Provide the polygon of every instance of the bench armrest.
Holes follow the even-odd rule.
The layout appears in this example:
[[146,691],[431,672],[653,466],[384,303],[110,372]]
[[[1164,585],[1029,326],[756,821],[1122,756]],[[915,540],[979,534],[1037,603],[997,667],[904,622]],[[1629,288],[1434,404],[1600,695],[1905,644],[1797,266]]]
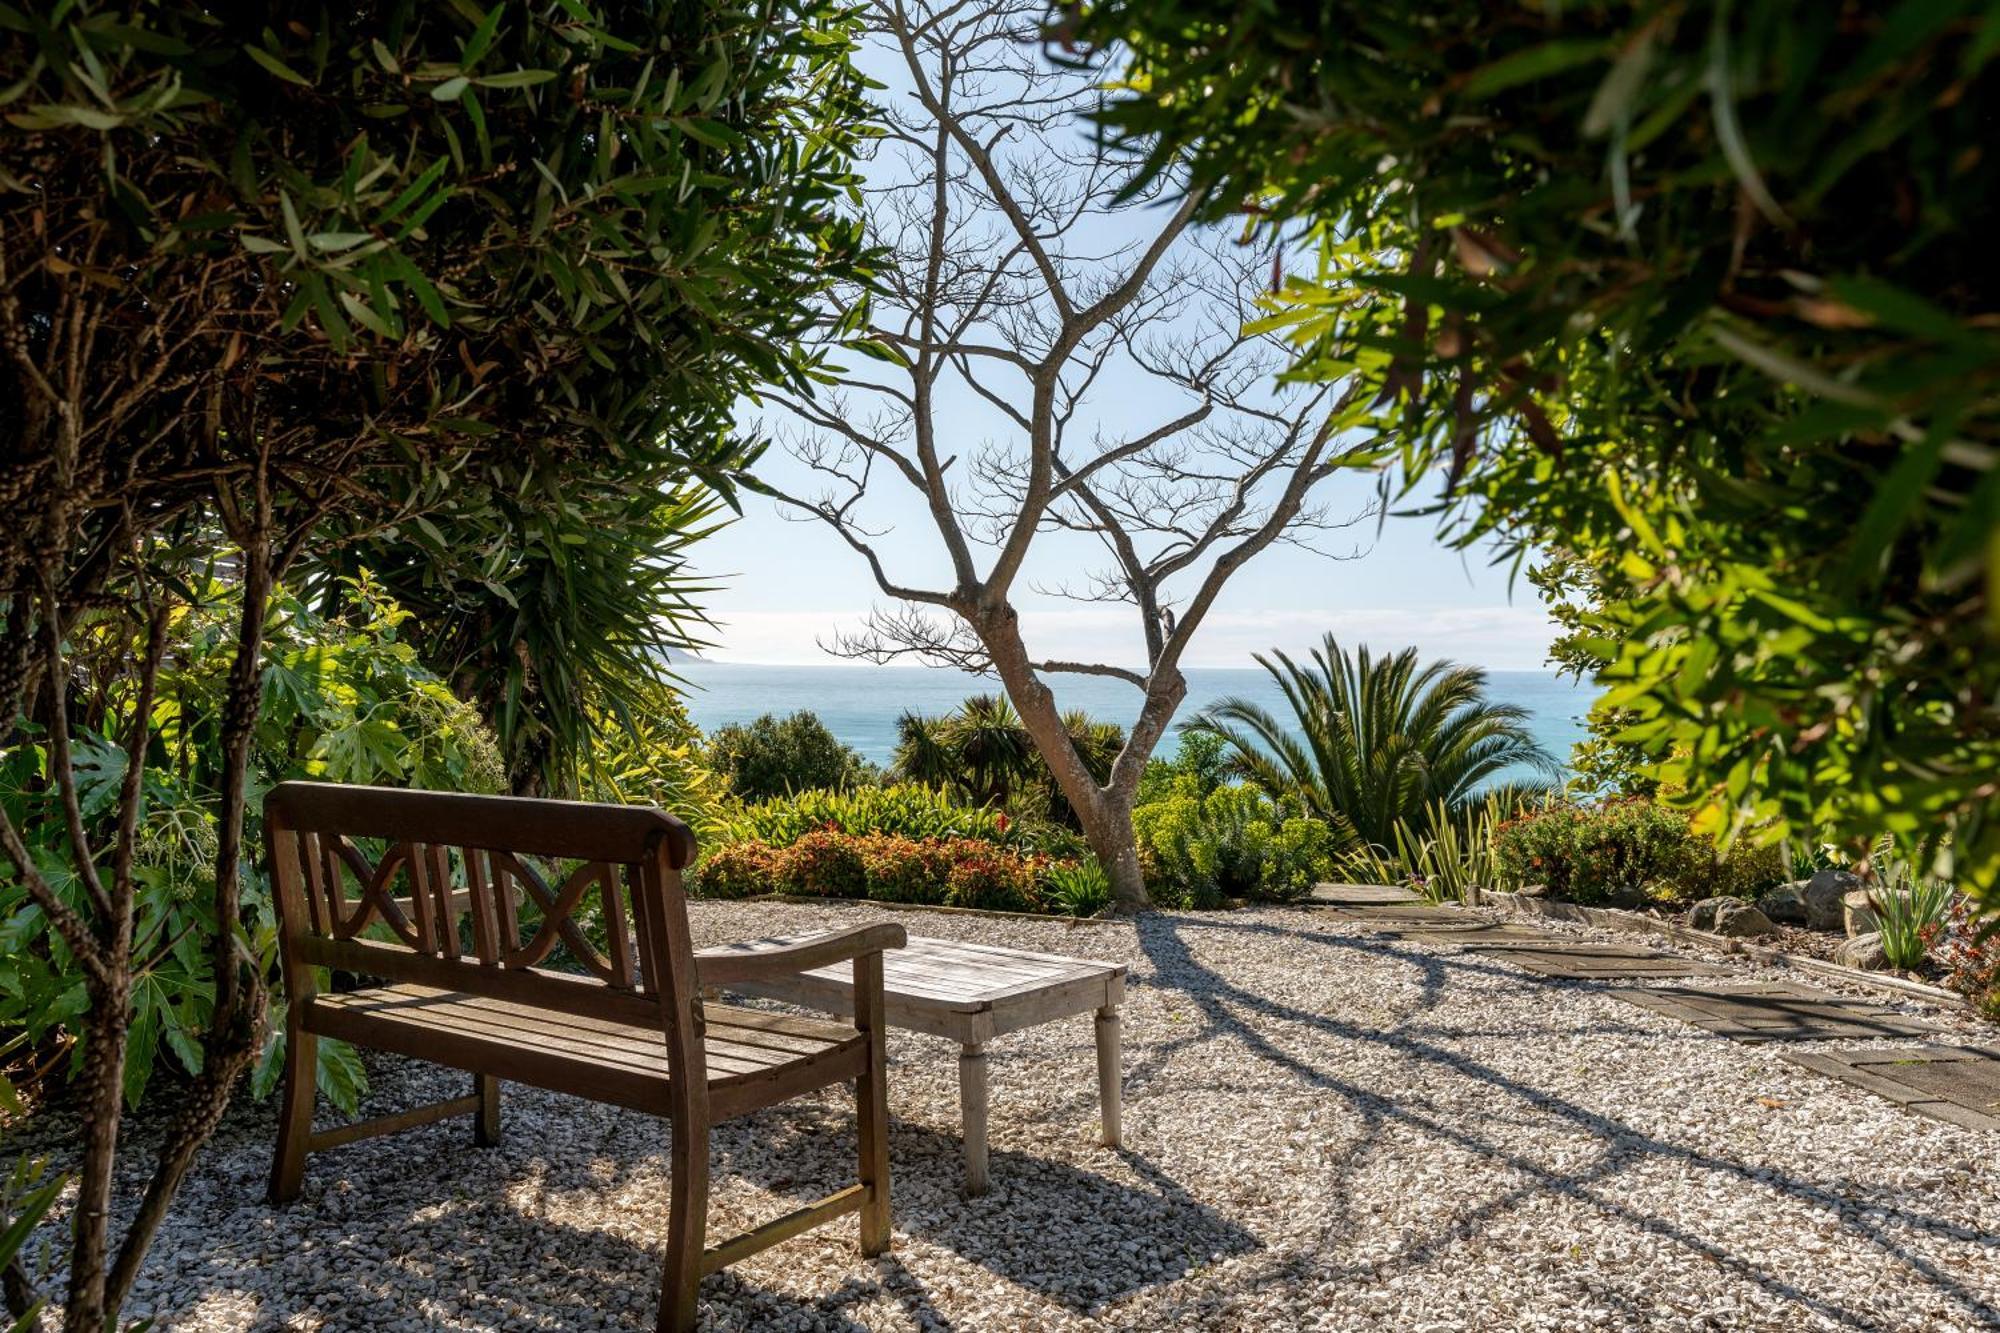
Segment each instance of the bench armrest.
[[891,923],[876,924],[830,931],[780,945],[758,948],[755,941],[696,952],[695,956],[701,986],[719,986],[799,973],[882,950],[904,947],[908,938],[903,926]]

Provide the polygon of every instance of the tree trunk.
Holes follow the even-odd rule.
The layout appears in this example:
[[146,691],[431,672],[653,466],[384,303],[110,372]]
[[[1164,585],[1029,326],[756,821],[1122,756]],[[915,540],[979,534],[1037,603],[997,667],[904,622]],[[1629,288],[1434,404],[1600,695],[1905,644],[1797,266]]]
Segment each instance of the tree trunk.
[[1086,841],[1109,877],[1115,908],[1121,913],[1134,913],[1152,906],[1141,869],[1129,800],[1108,794],[1097,817],[1082,816]]
[[109,1217],[122,1108],[122,1088],[129,1023],[129,985],[124,960],[114,960],[115,974],[107,984],[89,985],[91,1005],[85,1027],[82,1148],[71,1252],[69,1290],[63,1326],[72,1329],[104,1329],[110,1312],[106,1294]]
[[[1131,816],[1132,801],[1143,760],[1130,764],[1122,753],[1110,786],[1099,785],[1077,752],[1050,691],[1035,673],[1019,634],[1018,615],[1010,605],[1003,603],[966,617],[978,633],[1009,696],[1058,785],[1082,824],[1086,840],[1110,879],[1115,907],[1120,913],[1135,913],[1151,907],[1139,863]],[[1146,744],[1139,728],[1126,745]]]

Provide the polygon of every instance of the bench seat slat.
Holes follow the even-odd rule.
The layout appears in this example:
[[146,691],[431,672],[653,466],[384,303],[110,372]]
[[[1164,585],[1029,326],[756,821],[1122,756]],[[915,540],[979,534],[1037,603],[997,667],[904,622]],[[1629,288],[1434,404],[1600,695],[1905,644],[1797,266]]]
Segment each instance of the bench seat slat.
[[[308,1031],[556,1090],[591,1096],[655,1115],[668,1113],[670,1086],[666,1048],[659,1031],[411,983],[397,983],[314,997],[302,1020]],[[725,1005],[705,1005],[704,1047],[711,1101],[741,1110],[762,1104],[761,1093],[779,1099],[856,1076],[865,1057],[866,1037],[847,1026]]]

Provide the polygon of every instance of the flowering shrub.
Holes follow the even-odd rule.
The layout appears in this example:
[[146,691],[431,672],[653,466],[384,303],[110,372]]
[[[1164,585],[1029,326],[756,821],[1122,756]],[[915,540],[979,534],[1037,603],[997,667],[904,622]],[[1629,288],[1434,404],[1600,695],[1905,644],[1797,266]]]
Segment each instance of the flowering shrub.
[[793,892],[838,897],[865,896],[868,885],[868,872],[860,840],[827,827],[808,833],[777,853],[777,867],[782,887]]
[[1785,866],[1778,848],[1753,848],[1746,839],[1735,844],[1727,855],[1718,858],[1711,843],[1693,830],[1684,813],[1638,798],[1591,805],[1552,805],[1503,822],[1494,833],[1494,848],[1502,880],[1516,885],[1543,884],[1551,896],[1587,904],[1643,894],[1682,902],[1725,893],[1749,896],[1783,879]]
[[1041,908],[1037,891],[1038,860],[975,843],[961,843],[948,873],[946,902],[952,906],[1003,911],[1035,911]]
[[953,849],[964,844],[958,840],[918,839],[888,834],[872,834],[857,840],[865,870],[866,896],[875,901],[937,905],[945,902]]
[[754,838],[725,844],[705,854],[689,879],[689,892],[697,897],[738,898],[774,892],[862,898],[893,903],[942,904],[998,910],[1033,911],[1041,909],[1040,881],[1049,867],[1071,863],[970,838],[914,838],[891,834],[851,835],[829,827],[806,833],[784,848]]
[[1991,1019],[2000,1020],[2000,928],[1981,936],[1982,926],[1992,925],[1973,916],[1969,902],[1961,899],[1952,908],[1949,919],[1948,942],[1942,956],[1947,970],[1947,984],[1965,995],[1979,1012]]
[[706,852],[689,876],[688,890],[693,896],[718,899],[736,899],[774,891],[778,881],[780,852],[761,841],[747,840],[723,845]]

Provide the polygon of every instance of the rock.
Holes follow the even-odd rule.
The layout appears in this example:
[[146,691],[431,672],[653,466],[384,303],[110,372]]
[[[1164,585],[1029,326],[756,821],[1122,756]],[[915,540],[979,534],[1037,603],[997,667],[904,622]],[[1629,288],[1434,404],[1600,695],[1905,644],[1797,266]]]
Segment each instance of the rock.
[[1878,923],[1872,895],[1868,890],[1855,890],[1844,895],[1842,899],[1844,931],[1851,940],[1878,930]]
[[1688,921],[1692,928],[1730,936],[1755,936],[1775,933],[1776,928],[1769,917],[1755,905],[1741,897],[1724,895],[1702,900],[1690,909]]
[[1743,899],[1731,896],[1718,896],[1705,899],[1695,903],[1689,912],[1688,923],[1691,928],[1706,931],[1713,931],[1721,908],[1726,905],[1746,905]]
[[1833,961],[1840,965],[1867,970],[1884,970],[1888,967],[1882,936],[1879,931],[1870,931],[1846,940],[1834,952]]
[[1803,893],[1807,914],[1806,925],[1811,929],[1827,931],[1845,931],[1843,900],[1845,895],[1862,887],[1860,878],[1850,872],[1835,868],[1820,870],[1805,883]]
[[1804,889],[1808,881],[1798,881],[1773,888],[1759,897],[1756,906],[1773,922],[1803,925],[1809,920]]
[[1727,899],[1716,911],[1713,929],[1716,934],[1737,937],[1762,936],[1776,933],[1776,926],[1758,907],[1741,899]]
[[1548,897],[1548,890],[1546,884],[1529,884],[1520,887],[1514,891],[1515,897],[1544,899]]

